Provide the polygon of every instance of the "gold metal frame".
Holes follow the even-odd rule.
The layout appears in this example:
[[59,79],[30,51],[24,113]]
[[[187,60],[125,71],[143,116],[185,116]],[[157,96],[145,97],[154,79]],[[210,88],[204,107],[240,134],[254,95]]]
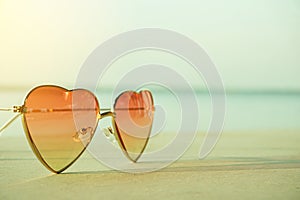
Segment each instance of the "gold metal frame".
[[[84,147],[83,149],[76,158],[60,170],[55,170],[49,166],[42,156],[35,144],[32,137],[31,137],[27,124],[25,116],[23,114],[27,112],[25,105],[27,99],[31,93],[31,92],[40,87],[55,87],[60,88],[64,90],[66,90],[66,89],[62,87],[54,85],[42,85],[32,89],[27,95],[25,98],[24,103],[22,106],[14,106],[11,108],[0,108],[0,111],[11,111],[17,114],[5,123],[0,129],[0,133],[16,120],[18,117],[22,115],[22,123],[25,134],[29,144],[32,150],[40,162],[49,170],[57,174],[62,172],[71,166],[82,154],[85,150],[89,144],[85,146]],[[112,117],[112,123],[113,131],[110,131],[111,134],[113,134],[122,150],[124,154],[130,161],[135,162],[138,160],[144,151],[147,145],[149,138],[148,136],[147,139],[143,149],[141,151],[139,155],[136,159],[132,159],[129,155],[122,140],[115,121],[115,113],[110,109],[106,108],[102,109],[100,107],[100,110],[97,116],[97,122],[95,127],[98,127],[98,124],[101,119],[108,117]],[[48,112],[58,111],[60,110],[54,110],[52,109]],[[72,90],[68,90],[66,91],[70,91],[79,90],[79,89],[76,89]],[[96,99],[98,106],[99,104],[97,99],[95,96],[95,101]],[[117,100],[121,94],[116,98],[115,103]],[[148,135],[150,135],[151,130],[150,128]],[[153,99],[151,95],[152,101],[153,103]],[[105,111],[102,114],[101,111]],[[145,109],[143,108],[137,108],[140,109]],[[81,90],[85,90],[86,89],[80,89]],[[86,91],[90,92],[91,93],[90,91],[86,90]],[[37,111],[34,112],[38,112],[38,109]],[[91,135],[94,135],[94,131],[93,134]],[[153,110],[154,112],[154,107]]]

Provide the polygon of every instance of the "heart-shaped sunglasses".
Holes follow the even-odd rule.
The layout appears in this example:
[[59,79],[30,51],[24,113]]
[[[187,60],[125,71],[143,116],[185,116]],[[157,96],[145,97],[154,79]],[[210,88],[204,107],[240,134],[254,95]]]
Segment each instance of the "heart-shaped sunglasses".
[[133,91],[126,91],[122,93],[116,98],[113,109],[100,109],[98,101],[94,94],[87,90],[81,89],[68,90],[59,86],[49,85],[42,85],[31,90],[26,97],[22,106],[15,106],[12,108],[0,108],[0,111],[12,111],[18,113],[0,129],[2,131],[21,115],[22,115],[23,126],[29,143],[33,151],[42,164],[51,171],[55,173],[59,173],[65,170],[77,160],[84,151],[91,140],[97,127],[99,120],[108,117],[112,117],[112,121],[113,129],[109,128],[109,132],[114,135],[126,157],[135,162],[140,158],[147,144],[152,126],[154,114],[154,108],[152,95],[150,91],[144,90],[137,93]]

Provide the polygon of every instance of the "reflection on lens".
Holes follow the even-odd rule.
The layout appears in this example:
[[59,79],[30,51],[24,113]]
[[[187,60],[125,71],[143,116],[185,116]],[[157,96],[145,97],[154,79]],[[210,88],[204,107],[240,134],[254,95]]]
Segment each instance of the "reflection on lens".
[[114,106],[115,118],[115,125],[116,129],[121,145],[126,156],[133,161],[136,162],[139,158],[143,152],[147,144],[151,130],[152,126],[154,111],[153,101],[151,93],[148,91],[142,91],[138,93],[132,91],[128,91],[121,94],[117,99]]
[[36,88],[29,93],[25,101],[24,128],[27,132],[27,135],[32,143],[31,145],[35,153],[45,166],[55,172],[61,172],[73,163],[81,154],[90,141],[97,125],[97,115],[99,111],[99,105],[94,95],[86,90],[77,90],[69,91],[57,86],[42,86]]

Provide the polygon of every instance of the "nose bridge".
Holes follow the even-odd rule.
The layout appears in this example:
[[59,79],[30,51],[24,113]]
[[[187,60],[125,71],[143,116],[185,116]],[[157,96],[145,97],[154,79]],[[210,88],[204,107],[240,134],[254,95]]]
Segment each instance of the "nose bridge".
[[114,113],[110,111],[106,111],[108,112],[100,113],[98,115],[98,119],[100,120],[106,117],[114,117]]

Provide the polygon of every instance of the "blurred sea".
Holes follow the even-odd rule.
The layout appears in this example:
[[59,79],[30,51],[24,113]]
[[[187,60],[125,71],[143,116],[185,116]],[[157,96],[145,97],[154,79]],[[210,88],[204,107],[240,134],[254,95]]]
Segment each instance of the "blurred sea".
[[[226,93],[226,115],[223,132],[259,131],[276,130],[282,131],[289,130],[300,130],[300,93],[296,92],[282,92],[278,91],[266,92],[252,92],[246,91],[232,92]],[[191,98],[195,95],[198,105],[199,118],[189,120],[199,120],[197,130],[204,131],[208,129],[211,118],[211,103],[210,96],[207,92],[199,91],[193,94],[188,93],[184,94],[184,98],[180,100],[176,99],[176,94],[167,93],[160,91],[153,91],[154,101],[157,109],[155,114],[156,118],[154,131],[158,132],[162,130],[167,132],[177,130],[180,125],[181,119],[181,107],[179,102]],[[0,107],[10,107],[13,105],[22,105],[24,99],[29,90],[17,89],[0,89]],[[18,136],[24,135],[22,126],[21,119],[17,119],[12,125],[2,132],[3,135]],[[113,102],[112,92],[104,91],[98,91],[97,96],[102,108],[106,107],[110,108]],[[15,114],[8,112],[1,112],[0,117],[1,126]]]

